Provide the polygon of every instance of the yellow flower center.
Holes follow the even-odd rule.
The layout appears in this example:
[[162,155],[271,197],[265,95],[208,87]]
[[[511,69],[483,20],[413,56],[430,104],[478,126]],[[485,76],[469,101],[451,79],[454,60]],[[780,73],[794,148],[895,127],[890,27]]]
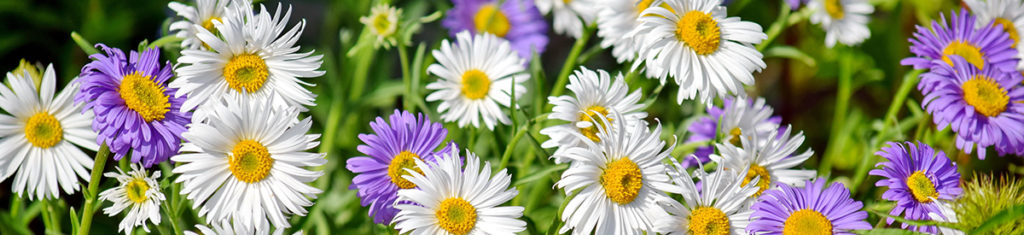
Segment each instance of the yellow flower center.
[[[654,0],[642,0],[637,3],[636,8],[636,12],[638,15],[650,7],[651,4],[653,4]],[[668,10],[673,13],[675,13],[675,12],[667,3],[663,3],[659,5],[659,6]]]
[[475,207],[465,200],[461,198],[454,197],[443,200],[435,211],[435,215],[441,228],[450,233],[459,235],[469,233],[475,226],[477,219],[477,212]]
[[44,112],[38,112],[29,118],[24,128],[25,135],[28,141],[35,146],[41,148],[49,148],[54,146],[62,140],[63,136],[63,130],[59,121],[51,114]]
[[951,66],[953,66],[953,61],[948,57],[951,55],[957,55],[963,58],[968,62],[972,64],[978,68],[978,69],[982,69],[984,65],[984,55],[977,46],[965,42],[959,41],[952,42],[943,49],[943,60]]
[[620,204],[627,204],[633,201],[638,194],[642,186],[642,173],[636,164],[627,157],[624,157],[607,164],[607,165],[601,176],[600,182],[605,190],[607,197],[613,201]]
[[371,25],[373,29],[378,35],[383,36],[389,36],[392,34],[395,27],[389,19],[389,12],[381,12],[377,14],[372,17]]
[[462,88],[461,90],[465,97],[476,100],[484,98],[489,93],[491,81],[487,75],[483,72],[477,69],[472,69],[465,72],[462,76]]
[[729,133],[729,140],[727,141],[733,145],[738,147],[742,147],[742,142],[740,138],[742,134],[742,130],[738,127],[734,127]]
[[730,222],[728,217],[725,213],[718,209],[713,207],[706,207],[702,206],[692,211],[689,217],[689,222],[688,229],[690,234],[697,235],[726,235],[730,234]]
[[906,180],[907,187],[911,193],[914,198],[920,202],[924,203],[931,202],[931,198],[940,196],[936,189],[932,181],[925,176],[922,170],[914,171]]
[[170,109],[169,95],[164,94],[165,88],[154,81],[149,76],[145,76],[140,72],[135,72],[124,76],[119,87],[119,93],[128,108],[136,112],[147,122],[151,122],[155,120],[162,120]]
[[215,35],[219,32],[218,31],[215,27],[214,24],[215,21],[221,21],[221,17],[211,17],[202,22],[201,26]]
[[493,34],[499,37],[504,37],[509,31],[511,26],[507,17],[498,7],[496,4],[488,4],[483,6],[479,9],[474,17],[474,24],[478,33],[483,33],[485,32]]
[[996,18],[995,20],[994,18],[994,23],[1002,26],[1002,29],[1009,34],[1010,39],[1012,39],[1013,43],[1011,47],[1016,48],[1017,45],[1020,39],[1020,35],[1013,23],[1013,22],[1004,18]]
[[393,183],[401,189],[406,189],[415,188],[415,184],[403,178],[402,176],[411,174],[405,169],[410,169],[422,174],[422,170],[417,167],[415,163],[415,159],[421,159],[418,155],[409,151],[402,151],[391,160],[388,167],[388,175]]
[[720,38],[721,34],[720,30],[714,18],[703,12],[694,10],[685,14],[677,23],[677,28],[675,31],[677,39],[684,42],[688,46],[694,50],[698,55],[708,55],[718,50],[721,41]]
[[769,188],[771,184],[771,177],[769,171],[765,168],[761,166],[756,164],[752,164],[749,168],[747,174],[741,184],[745,186],[756,177],[760,177],[757,182],[759,189],[752,197],[756,197],[760,196],[763,192]]
[[598,129],[596,125],[601,125],[606,128],[603,121],[599,121],[600,119],[598,114],[602,115],[607,118],[610,123],[612,119],[607,117],[609,113],[606,108],[602,106],[596,105],[585,109],[585,115],[580,116],[580,121],[590,122],[594,124],[589,127],[580,128],[580,132],[585,136],[595,142],[599,142],[601,140],[597,135]]
[[840,2],[840,0],[825,0],[824,3],[824,7],[827,13],[834,19],[840,19],[844,18],[845,14],[843,7],[843,6]]
[[275,160],[270,155],[266,147],[259,143],[253,140],[244,140],[235,145],[232,151],[232,156],[229,156],[229,168],[236,179],[248,183],[255,183],[260,181],[268,176]]
[[269,75],[269,70],[263,58],[257,55],[251,54],[243,54],[241,55],[236,55],[230,59],[223,69],[223,73],[229,87],[234,89],[239,92],[247,92],[252,93],[258,91],[265,83]]
[[974,107],[976,112],[989,117],[994,117],[1005,111],[1009,102],[1008,92],[992,79],[983,75],[976,75],[962,84],[963,93],[963,97],[966,103]]
[[784,222],[783,235],[825,235],[832,234],[832,222],[821,213],[810,209],[802,209],[792,213]]
[[146,193],[150,188],[147,182],[142,178],[134,178],[125,185],[124,188],[126,196],[129,200],[137,204],[144,203],[147,199]]

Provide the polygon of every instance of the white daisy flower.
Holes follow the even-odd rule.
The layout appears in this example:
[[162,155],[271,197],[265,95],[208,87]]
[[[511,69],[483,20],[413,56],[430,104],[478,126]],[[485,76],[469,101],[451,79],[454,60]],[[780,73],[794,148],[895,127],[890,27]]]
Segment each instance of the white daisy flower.
[[213,23],[221,37],[197,25],[193,27],[201,41],[210,47],[210,51],[191,49],[184,49],[177,62],[187,64],[176,69],[178,77],[168,85],[173,88],[178,88],[177,97],[188,95],[181,108],[182,112],[200,107],[194,112],[193,120],[204,120],[212,105],[201,107],[207,102],[218,102],[230,94],[242,94],[268,99],[276,92],[275,104],[285,104],[293,106],[314,105],[314,94],[303,87],[313,85],[297,79],[322,76],[324,72],[317,70],[322,62],[322,55],[312,55],[313,51],[298,54],[300,47],[294,46],[306,25],[303,19],[288,31],[284,31],[290,18],[290,7],[282,17],[281,6],[272,14],[261,4],[261,10],[257,13],[247,4],[231,4],[229,17]]
[[403,11],[387,5],[377,5],[371,9],[370,15],[362,17],[358,20],[368,28],[371,34],[376,35],[375,47],[389,48],[393,45],[397,45],[397,30],[399,23],[399,18]]
[[[569,83],[566,87],[572,92],[573,96],[565,95],[557,97],[549,97],[549,102],[554,105],[552,113],[547,118],[566,121],[570,123],[552,126],[542,129],[540,133],[551,137],[541,145],[545,148],[559,147],[555,152],[560,152],[571,147],[586,147],[580,135],[595,142],[601,142],[597,135],[598,130],[595,125],[600,125],[598,115],[606,117],[612,113],[620,114],[627,126],[636,125],[641,120],[647,117],[643,104],[639,103],[642,97],[642,92],[638,89],[631,93],[621,74],[616,75],[614,79],[604,70],[590,70],[585,67],[582,67],[569,76]],[[562,163],[567,159],[555,158],[555,163]],[[561,154],[556,154],[552,156],[561,156]]]
[[525,73],[524,60],[518,56],[507,41],[488,33],[473,35],[468,30],[456,34],[457,44],[450,43],[447,39],[443,41],[440,49],[432,52],[438,63],[429,66],[427,71],[441,78],[437,81],[429,84],[425,87],[435,91],[426,97],[427,101],[442,101],[438,108],[445,122],[457,121],[460,128],[470,124],[475,127],[480,127],[480,118],[488,129],[493,129],[497,122],[508,124],[510,120],[499,105],[506,107],[511,105],[512,95],[518,100],[528,89],[520,83],[529,79],[529,75]]
[[398,201],[406,201],[413,202],[394,205],[400,210],[392,223],[401,234],[514,234],[525,230],[526,223],[519,219],[523,214],[524,208],[519,206],[499,206],[514,198],[518,193],[515,187],[509,188],[511,177],[504,168],[491,178],[491,165],[486,161],[482,167],[477,156],[467,150],[465,169],[457,149],[437,156],[436,162],[426,162],[416,159],[416,166],[423,171],[405,169],[411,174],[402,176],[419,187],[398,190]]
[[597,35],[602,38],[601,45],[604,48],[612,47],[611,53],[616,59],[620,63],[633,60],[639,52],[640,46],[637,42],[638,40],[634,38],[635,30],[638,30],[641,23],[639,19],[640,13],[647,9],[655,0],[604,0],[597,8]]
[[220,21],[226,16],[228,4],[234,0],[195,0],[195,6],[186,5],[179,2],[172,2],[168,3],[168,7],[177,13],[177,15],[184,18],[184,19],[171,23],[168,30],[177,37],[182,39],[181,46],[184,49],[195,49],[197,50],[204,49],[205,45],[197,36],[198,32],[194,27],[195,24],[217,35],[218,30],[214,27],[214,22]]
[[18,195],[27,195],[30,200],[40,199],[57,198],[60,190],[70,195],[79,189],[79,178],[89,181],[93,162],[92,157],[84,153],[79,147],[95,151],[100,147],[95,141],[97,135],[91,128],[93,116],[91,112],[81,113],[84,103],[74,104],[73,97],[79,90],[79,83],[72,81],[55,97],[56,76],[52,65],[48,65],[42,75],[41,82],[38,87],[31,74],[24,69],[21,74],[7,73],[8,86],[0,85],[0,108],[5,112],[0,112],[0,181],[15,175],[11,190]]
[[866,0],[813,0],[808,3],[807,7],[813,10],[813,14],[810,17],[810,21],[816,24],[820,24],[826,32],[825,44],[830,48],[836,45],[837,42],[850,46],[859,44],[872,35],[867,26],[874,9]]
[[740,178],[742,168],[725,169],[723,164],[718,165],[714,174],[709,174],[704,171],[703,164],[693,171],[694,176],[702,183],[700,191],[685,168],[674,159],[671,159],[674,167],[668,171],[673,181],[675,190],[682,195],[682,203],[670,198],[664,198],[658,202],[671,216],[661,217],[656,221],[658,233],[669,234],[745,234],[745,229],[749,222],[749,218],[753,212],[746,200],[759,191],[756,185],[750,184]]
[[296,107],[274,105],[268,100],[240,96],[216,103],[207,123],[193,123],[183,136],[187,142],[182,146],[181,153],[170,159],[180,164],[172,171],[179,175],[175,182],[182,183],[182,191],[193,203],[193,209],[199,208],[198,214],[205,217],[208,223],[223,221],[233,221],[235,230],[254,230],[259,233],[269,233],[271,223],[277,230],[289,227],[286,214],[305,215],[306,209],[321,190],[307,184],[324,174],[320,171],[312,171],[305,168],[320,166],[326,162],[323,154],[305,152],[318,145],[319,134],[306,134],[312,125],[310,117],[296,122],[299,112]]
[[753,72],[767,67],[761,53],[752,46],[767,38],[759,24],[741,20],[737,17],[727,17],[725,7],[719,5],[721,1],[707,0],[666,0],[667,8],[660,6],[652,6],[643,11],[640,18],[642,22],[639,30],[634,31],[633,36],[641,40],[640,58],[645,62],[649,76],[656,77],[664,81],[668,77],[673,77],[679,86],[677,102],[681,103],[685,99],[694,99],[700,91],[699,101],[710,104],[714,97],[723,97],[729,94],[741,94],[745,92],[743,86],[754,84]]
[[718,123],[717,131],[719,135],[723,135],[722,142],[730,144],[734,146],[742,146],[740,140],[744,130],[749,131],[753,130],[753,134],[758,136],[760,141],[766,140],[772,132],[777,132],[779,128],[779,124],[771,120],[771,116],[773,112],[772,107],[768,106],[764,98],[759,97],[755,100],[751,101],[746,98],[739,96],[729,98],[729,102],[725,106]]
[[[183,233],[186,235],[223,235],[246,234],[257,234],[252,228],[237,227],[233,224],[229,222],[225,221],[218,223],[211,223],[209,226],[200,224],[195,224],[195,231],[184,231]],[[284,234],[285,229],[277,228],[279,229],[275,229],[273,233],[263,233],[266,234],[272,234],[277,235]],[[301,231],[297,231],[292,235],[300,235],[304,233],[300,230]]]
[[596,7],[600,4],[595,0],[536,0],[535,3],[539,11],[545,15],[551,13],[553,18],[553,28],[556,33],[570,36],[574,38],[580,38],[586,25],[593,23],[597,13]]
[[791,136],[792,127],[787,127],[783,133],[772,131],[766,136],[744,133],[741,137],[741,147],[734,146],[729,144],[716,144],[719,155],[709,155],[713,161],[730,169],[748,169],[742,184],[746,185],[756,178],[761,178],[757,182],[758,190],[754,197],[760,196],[766,190],[776,183],[786,184],[798,187],[803,187],[804,182],[816,176],[816,170],[803,170],[791,169],[798,166],[808,159],[813,154],[812,150],[808,149],[801,153],[794,155],[795,150],[800,147],[805,138],[801,132]]
[[965,0],[963,1],[971,10],[973,15],[977,16],[976,25],[977,28],[986,27],[992,25],[999,28],[1008,33],[1013,42],[1013,47],[1017,49],[1020,60],[1017,65],[1017,70],[1024,70],[1024,46],[1020,46],[1020,41],[1024,36],[1024,1],[1018,0]]
[[161,202],[166,200],[164,195],[160,191],[160,187],[156,179],[160,177],[161,173],[159,170],[155,170],[151,176],[148,176],[144,167],[139,164],[131,164],[131,171],[126,173],[119,167],[114,166],[117,172],[109,172],[104,174],[105,177],[112,178],[116,178],[119,183],[119,185],[104,191],[99,194],[99,199],[109,201],[113,203],[111,207],[104,208],[103,212],[112,217],[128,209],[128,212],[119,224],[118,229],[119,232],[131,233],[134,228],[141,226],[146,232],[150,232],[145,222],[148,218],[154,225],[159,225],[161,220],[160,215],[160,208]]
[[[939,200],[934,200],[939,213],[933,212],[927,212],[928,217],[937,222],[958,223],[958,217],[956,213],[948,202]],[[967,234],[957,229],[938,226],[939,234],[948,235],[962,235]]]
[[674,145],[670,145],[664,150],[666,143],[658,138],[661,134],[661,124],[652,131],[643,123],[626,128],[603,128],[609,125],[624,127],[623,118],[613,114],[611,118],[616,124],[611,124],[603,117],[599,118],[605,125],[598,125],[600,142],[594,142],[584,137],[585,147],[573,147],[562,152],[560,157],[572,161],[570,167],[564,171],[556,186],[565,190],[567,194],[576,193],[566,205],[561,217],[565,224],[560,228],[559,233],[565,233],[572,229],[572,234],[640,234],[644,231],[654,231],[654,219],[665,214],[656,201],[665,197],[665,193],[673,190],[666,168],[662,161],[668,157]]

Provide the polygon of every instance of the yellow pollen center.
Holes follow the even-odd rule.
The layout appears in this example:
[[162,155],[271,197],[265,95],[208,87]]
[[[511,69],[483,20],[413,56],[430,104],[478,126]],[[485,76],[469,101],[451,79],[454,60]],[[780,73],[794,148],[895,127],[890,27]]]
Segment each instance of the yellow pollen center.
[[488,5],[481,6],[475,15],[473,20],[477,33],[483,33],[485,32],[493,34],[499,37],[503,37],[507,34],[511,27],[507,16],[500,10],[496,4],[486,4]]
[[28,141],[35,146],[41,148],[49,148],[54,146],[62,140],[63,136],[63,130],[59,121],[51,114],[44,112],[38,112],[28,119],[24,128],[25,135]]
[[240,55],[234,55],[225,66],[223,70],[224,77],[229,87],[239,92],[247,92],[252,93],[258,91],[265,83],[269,75],[269,70],[263,58],[257,55],[251,54],[244,54]]
[[840,0],[825,0],[824,3],[824,7],[827,13],[834,19],[840,19],[844,18],[845,14],[843,7],[843,6],[840,2]]
[[218,31],[214,25],[214,21],[221,21],[221,17],[211,17],[202,22],[201,26],[215,35],[219,32]]
[[763,192],[769,188],[771,184],[771,177],[768,170],[762,166],[755,164],[753,164],[749,167],[748,172],[743,181],[742,185],[746,186],[750,182],[756,177],[760,177],[756,183],[759,189],[752,197],[758,197]]
[[124,76],[119,87],[119,93],[128,108],[136,112],[147,122],[164,119],[165,115],[170,109],[169,96],[165,94],[165,88],[152,80],[150,76],[145,76],[139,72],[135,72]]
[[701,206],[690,212],[688,228],[690,234],[697,235],[729,235],[731,228],[729,218],[725,213],[718,209],[713,207],[707,207]]
[[907,178],[906,183],[908,189],[916,200],[923,203],[931,202],[931,198],[936,198],[940,195],[936,190],[932,181],[925,176],[922,170],[919,170],[914,172]]
[[415,187],[415,184],[403,178],[402,176],[411,174],[405,169],[410,169],[422,174],[422,170],[417,167],[415,163],[415,159],[421,159],[418,155],[409,151],[402,151],[393,158],[389,164],[388,169],[388,175],[393,183],[401,189],[410,189]]
[[127,198],[131,201],[137,203],[144,203],[147,199],[146,193],[150,188],[148,184],[145,179],[139,178],[135,178],[128,182],[124,187],[125,193]]
[[392,32],[393,28],[393,24],[388,18],[389,16],[387,12],[383,12],[373,16],[372,23],[371,25],[376,33],[381,36],[389,36]]
[[1013,22],[1004,18],[996,18],[995,20],[994,18],[994,23],[1002,26],[1002,29],[1009,34],[1009,38],[1013,40],[1013,45],[1012,43],[1011,47],[1016,48],[1017,45],[1020,39],[1020,35],[1013,23]]
[[802,209],[792,213],[784,222],[783,235],[827,235],[832,234],[832,222],[821,213],[810,209]]
[[253,140],[244,140],[235,145],[229,158],[229,168],[236,179],[248,183],[255,183],[260,181],[268,176],[275,160],[270,155],[266,147],[259,143]]
[[742,133],[741,129],[738,127],[734,127],[731,131],[730,129],[729,138],[728,142],[735,146],[742,147],[742,143],[740,137]]
[[490,89],[491,81],[487,75],[483,72],[477,69],[472,69],[465,72],[462,76],[462,88],[461,90],[465,97],[475,100],[484,98],[489,93]]
[[978,68],[978,69],[982,69],[984,65],[984,55],[977,46],[965,42],[959,41],[952,42],[943,49],[943,61],[944,61],[951,66],[953,66],[953,61],[948,57],[951,55],[957,55],[963,58],[968,62],[972,64]]
[[454,197],[443,200],[435,212],[439,226],[446,231],[452,234],[460,235],[469,233],[475,226],[477,219],[477,213],[476,208],[464,199]]
[[677,39],[684,42],[687,46],[691,48],[699,55],[707,55],[717,51],[721,42],[721,32],[714,18],[703,12],[694,10],[685,14],[677,23],[677,28],[675,32]]
[[580,121],[590,122],[594,124],[589,127],[580,128],[580,132],[585,136],[595,142],[600,142],[600,139],[597,135],[598,129],[596,125],[601,125],[606,128],[603,121],[599,121],[600,119],[598,114],[603,115],[611,123],[612,119],[608,117],[609,112],[605,107],[601,106],[591,106],[585,110],[585,115],[580,116]]
[[[647,9],[653,4],[654,0],[642,0],[637,3],[636,8],[636,12],[638,15]],[[675,12],[667,3],[663,3],[659,5],[659,6],[668,10],[673,13],[675,13]]]
[[998,115],[1005,111],[1009,102],[1008,92],[992,79],[982,75],[976,75],[962,84],[963,93],[963,97],[966,103],[974,107],[976,112],[989,117],[993,117]]
[[608,163],[601,176],[600,182],[605,190],[607,197],[613,201],[620,204],[627,204],[633,201],[638,194],[642,186],[642,173],[638,166],[626,156],[610,163]]

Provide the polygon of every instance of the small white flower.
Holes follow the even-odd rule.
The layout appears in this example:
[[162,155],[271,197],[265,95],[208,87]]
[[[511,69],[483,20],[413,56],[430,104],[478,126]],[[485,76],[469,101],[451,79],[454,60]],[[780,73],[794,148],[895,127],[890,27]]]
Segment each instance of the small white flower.
[[416,159],[415,163],[422,173],[415,170],[405,169],[411,174],[402,176],[419,187],[399,190],[397,200],[413,202],[394,205],[400,210],[392,223],[401,234],[514,234],[525,230],[526,223],[518,218],[522,216],[524,208],[519,206],[499,206],[515,197],[518,193],[515,187],[509,188],[511,177],[504,168],[492,177],[490,164],[486,161],[481,168],[480,158],[467,150],[464,166],[457,149],[437,156],[437,162],[426,162]]
[[753,135],[757,135],[759,140],[767,140],[770,133],[778,131],[779,127],[778,123],[771,121],[771,116],[774,110],[767,105],[764,98],[759,97],[755,100],[751,101],[743,97],[738,96],[736,97],[730,97],[722,112],[720,120],[716,120],[718,124],[716,128],[717,135],[723,136],[722,142],[728,144],[735,146],[740,146],[741,138],[745,131],[754,131]]
[[768,136],[762,136],[746,131],[741,136],[741,146],[735,146],[728,144],[716,144],[719,155],[710,155],[711,160],[730,169],[748,169],[743,184],[748,184],[755,178],[761,178],[756,184],[759,188],[754,197],[759,196],[773,185],[779,183],[802,187],[805,182],[816,175],[816,170],[801,170],[791,169],[798,166],[811,157],[813,151],[809,149],[797,155],[793,155],[803,142],[805,138],[801,132],[791,136],[792,127],[787,127],[783,133],[774,130],[770,132]]
[[[175,36],[182,39],[181,46],[184,49],[204,49],[204,44],[197,35],[199,32],[195,29],[194,25],[201,27],[211,32],[216,36],[217,30],[214,26],[214,22],[221,21],[227,15],[227,5],[235,0],[195,0],[195,6],[191,6],[176,2],[172,2],[168,3],[168,7],[177,13],[177,15],[183,17],[184,19],[171,23],[168,30],[176,35]],[[247,2],[238,2],[238,4],[249,3]]]
[[637,42],[643,40],[634,38],[635,31],[639,29],[641,22],[639,18],[641,13],[649,7],[655,0],[604,0],[597,8],[597,35],[602,38],[601,45],[604,48],[612,47],[611,53],[619,63],[634,60],[639,52],[640,44]]
[[389,48],[392,46],[397,44],[397,31],[399,23],[399,18],[403,11],[387,5],[377,5],[371,9],[370,15],[362,17],[358,20],[362,23],[369,29],[372,34],[376,36],[375,47],[380,47]]
[[692,173],[702,183],[699,191],[686,168],[679,164],[675,159],[671,159],[674,165],[668,172],[672,178],[674,187],[673,191],[682,195],[682,203],[667,197],[659,202],[671,216],[661,217],[656,221],[657,233],[672,234],[745,234],[745,229],[749,222],[749,218],[753,212],[750,208],[747,199],[759,191],[755,184],[749,184],[740,177],[745,168],[738,168],[726,169],[722,163],[718,165],[715,173],[711,174],[706,173],[702,164]]
[[70,195],[79,189],[79,178],[88,182],[90,178],[89,173],[93,165],[92,157],[85,154],[79,147],[95,151],[100,146],[95,142],[97,134],[91,129],[93,116],[92,112],[81,112],[84,103],[74,104],[74,96],[79,90],[79,83],[72,81],[55,97],[56,87],[56,75],[51,64],[45,70],[38,86],[30,70],[20,70],[21,74],[7,73],[7,82],[10,87],[0,84],[0,121],[0,181],[15,175],[12,185],[13,193],[22,196],[27,195],[30,200],[58,198],[60,190]]
[[871,36],[871,32],[867,26],[874,9],[866,0],[813,0],[808,3],[808,8],[813,9],[814,13],[810,16],[810,21],[816,24],[820,24],[826,32],[825,44],[829,47],[833,47],[837,42],[850,46],[859,44]]
[[427,71],[439,77],[438,81],[429,84],[425,87],[435,91],[426,97],[427,101],[442,101],[438,108],[442,118],[446,122],[458,121],[460,128],[469,125],[480,127],[481,118],[488,129],[493,129],[497,123],[507,124],[511,121],[499,105],[509,107],[513,98],[517,99],[527,92],[527,88],[520,84],[530,78],[523,67],[524,61],[512,49],[508,41],[488,33],[473,35],[468,30],[456,34],[457,41],[454,45],[447,40],[443,41],[440,49],[432,52],[438,63],[429,66]]
[[593,23],[597,13],[597,8],[601,3],[596,2],[599,0],[535,0],[536,6],[541,13],[546,14],[552,13],[553,17],[553,28],[556,33],[570,36],[574,38],[580,38],[586,25]]
[[984,1],[978,0],[963,0],[971,10],[971,13],[977,17],[976,24],[976,28],[986,27],[990,25],[1001,29],[1009,34],[1009,36],[1013,41],[1013,47],[1017,48],[1019,61],[1017,65],[1017,70],[1024,70],[1024,46],[1020,42],[1024,35],[1024,1],[1016,0],[988,0]]
[[147,218],[155,225],[159,225],[161,220],[160,211],[160,206],[165,197],[160,191],[160,186],[156,180],[161,174],[160,170],[155,170],[151,176],[148,176],[144,167],[139,164],[131,164],[131,171],[126,173],[119,167],[114,167],[118,172],[109,172],[104,174],[105,177],[112,178],[116,178],[119,184],[115,187],[107,190],[99,194],[99,199],[109,201],[113,203],[111,207],[104,208],[103,212],[109,216],[114,216],[128,209],[128,212],[119,224],[118,229],[119,232],[131,233],[134,228],[141,226],[146,232],[150,232],[146,223]]

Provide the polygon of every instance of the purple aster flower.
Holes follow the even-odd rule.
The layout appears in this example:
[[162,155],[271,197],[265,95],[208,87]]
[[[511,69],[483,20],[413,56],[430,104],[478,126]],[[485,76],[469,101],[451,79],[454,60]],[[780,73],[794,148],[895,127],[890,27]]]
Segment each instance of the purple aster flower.
[[778,188],[766,191],[752,207],[754,211],[751,216],[751,221],[747,228],[749,233],[786,234],[854,234],[849,230],[857,230],[872,229],[871,225],[866,222],[867,213],[861,210],[863,203],[852,199],[849,190],[840,183],[832,183],[828,188],[824,188],[825,178],[819,178],[813,181],[808,180],[803,188],[794,187],[786,184],[777,184]]
[[406,111],[395,110],[394,114],[389,116],[389,123],[379,116],[369,125],[375,134],[360,134],[359,138],[366,144],[357,146],[358,151],[368,156],[353,157],[347,160],[346,168],[357,174],[353,179],[350,189],[358,189],[358,195],[361,199],[362,206],[370,205],[369,210],[369,215],[374,218],[374,222],[380,224],[390,224],[394,216],[398,213],[398,209],[394,208],[398,189],[416,188],[416,185],[401,177],[409,174],[405,168],[423,173],[415,165],[416,158],[429,162],[435,162],[435,154],[457,151],[457,147],[450,145],[439,151],[434,151],[446,137],[448,131],[439,123],[432,122],[422,113],[416,116]]
[[114,159],[119,160],[131,151],[131,162],[135,163],[142,162],[147,168],[164,161],[178,152],[181,144],[181,134],[186,131],[186,125],[190,123],[192,113],[180,111],[180,107],[187,97],[174,97],[175,89],[166,87],[166,83],[172,76],[172,65],[166,60],[161,68],[158,48],[147,49],[141,53],[132,50],[127,58],[122,50],[101,44],[96,45],[104,52],[90,55],[92,61],[83,67],[80,75],[81,91],[75,97],[75,103],[86,102],[82,112],[91,110],[96,115],[91,128],[98,133],[97,144],[106,143],[114,154]]
[[[719,125],[719,121],[723,119],[723,115],[732,115],[729,120],[736,120],[737,123],[727,123],[721,127],[724,131],[731,132],[733,128],[746,127],[748,122],[757,122],[757,128],[752,127],[749,129],[767,129],[778,128],[778,132],[783,133],[786,127],[778,127],[781,122],[781,117],[777,116],[772,116],[762,120],[757,113],[767,111],[768,115],[772,112],[770,107],[764,104],[763,100],[759,99],[756,104],[754,99],[747,99],[747,106],[739,107],[734,106],[734,98],[723,99],[723,109],[716,106],[709,106],[707,109],[708,116],[703,117],[690,124],[687,131],[692,134],[686,139],[685,144],[706,141],[715,140],[718,135]],[[709,143],[705,145],[697,148],[693,154],[696,158],[686,158],[682,164],[686,168],[697,166],[697,162],[706,163],[710,160],[709,155],[714,153],[714,143]],[[735,138],[737,143],[739,138]]]
[[[959,186],[960,175],[955,164],[950,161],[941,150],[937,152],[927,145],[920,143],[916,145],[906,141],[905,146],[895,142],[888,142],[889,147],[884,147],[876,154],[886,158],[888,162],[881,162],[876,165],[883,168],[871,170],[869,174],[885,177],[877,182],[876,186],[884,186],[889,188],[881,197],[898,203],[890,212],[890,215],[897,216],[904,213],[904,218],[911,220],[930,220],[928,213],[942,214],[941,209],[936,205],[937,200],[949,201],[954,199],[961,194],[962,190]],[[913,226],[906,224],[902,224],[902,228],[935,234],[939,231],[936,226]],[[895,219],[889,218],[886,223],[892,224]]]
[[459,32],[466,30],[474,33],[485,32],[507,39],[520,56],[528,61],[532,58],[532,52],[539,54],[543,53],[548,42],[547,31],[548,27],[546,22],[532,0],[504,0],[503,2],[495,0],[453,0],[454,7],[446,13],[447,17],[443,20],[442,25],[449,29],[449,33],[453,37]]
[[1024,89],[1021,89],[1022,75],[1017,72],[1004,72],[987,63],[981,70],[959,56],[953,56],[954,67],[938,66],[922,76],[918,88],[924,95],[922,106],[933,116],[933,120],[940,131],[948,126],[957,134],[956,147],[970,154],[977,144],[977,154],[980,159],[984,159],[987,146],[994,146],[1000,154],[1021,152],[1024,147]]
[[999,28],[991,26],[982,27],[975,29],[975,16],[969,14],[965,9],[961,9],[959,14],[951,11],[951,22],[947,22],[945,16],[942,16],[942,23],[932,21],[932,29],[928,29],[919,25],[915,27],[918,31],[913,34],[914,38],[908,39],[911,43],[910,51],[917,56],[903,59],[900,64],[911,65],[916,69],[933,69],[938,66],[954,66],[949,55],[957,55],[964,58],[973,65],[980,68],[986,64],[993,66],[1002,71],[1010,72],[1015,71],[1017,62],[1016,55],[1017,51],[1012,46],[1014,41],[1008,37],[1010,36]]

